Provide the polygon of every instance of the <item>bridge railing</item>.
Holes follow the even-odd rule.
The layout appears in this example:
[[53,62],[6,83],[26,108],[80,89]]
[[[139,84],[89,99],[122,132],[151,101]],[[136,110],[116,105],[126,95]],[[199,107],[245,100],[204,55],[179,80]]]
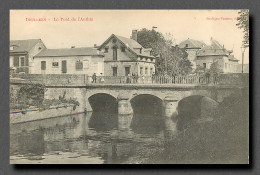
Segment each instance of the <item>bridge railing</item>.
[[13,78],[20,78],[28,80],[30,82],[35,83],[39,83],[47,85],[83,85],[95,83],[98,84],[154,84],[202,84],[215,83],[219,83],[218,79],[213,80],[213,78],[208,78],[204,76],[199,76],[195,75],[189,76],[137,76],[96,76],[96,80],[93,80],[92,76],[90,76],[83,74],[13,74]]
[[160,84],[206,84],[210,82],[210,80],[205,77],[201,76],[175,76],[171,77],[167,76],[138,76],[140,77],[132,76],[98,76],[96,77],[96,81],[93,80],[91,76],[88,76],[86,82],[91,83],[95,83],[114,84]]

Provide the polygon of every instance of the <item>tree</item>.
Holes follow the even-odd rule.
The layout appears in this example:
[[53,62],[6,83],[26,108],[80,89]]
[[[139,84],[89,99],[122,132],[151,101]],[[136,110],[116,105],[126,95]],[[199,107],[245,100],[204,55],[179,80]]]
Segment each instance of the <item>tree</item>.
[[209,72],[214,75],[217,74],[221,73],[221,70],[219,65],[217,61],[215,62],[213,62],[210,67]]
[[157,57],[155,65],[156,73],[157,74],[165,75],[166,74],[170,75],[190,72],[189,69],[191,68],[191,64],[187,58],[188,54],[186,53],[184,49],[182,49],[177,46],[172,46],[174,42],[173,36],[169,33],[165,36],[161,33],[154,30],[149,30],[145,28],[144,28],[139,31],[138,32],[138,36],[137,38],[139,43],[145,48],[152,48],[152,55],[156,57]]
[[236,25],[239,27],[237,28],[243,29],[244,36],[243,37],[243,44],[242,44],[244,48],[250,47],[249,46],[249,10],[241,10],[237,13],[239,14],[238,21],[238,23]]
[[191,73],[192,71],[192,63],[186,58],[182,58],[184,59],[180,60],[179,65],[179,69],[181,74],[183,75],[187,75]]

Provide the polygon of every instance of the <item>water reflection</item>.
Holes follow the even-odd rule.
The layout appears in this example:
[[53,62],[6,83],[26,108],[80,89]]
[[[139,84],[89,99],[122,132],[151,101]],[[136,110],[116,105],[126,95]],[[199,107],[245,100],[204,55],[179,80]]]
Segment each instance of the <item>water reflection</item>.
[[82,114],[49,119],[18,124],[11,125],[10,146],[11,163],[88,163],[123,163],[129,159],[138,156],[137,150],[148,149],[154,147],[154,142],[159,139],[163,139],[163,130],[171,127],[170,121],[166,121],[162,120],[162,116],[140,115],[122,115],[94,113],[92,114]]

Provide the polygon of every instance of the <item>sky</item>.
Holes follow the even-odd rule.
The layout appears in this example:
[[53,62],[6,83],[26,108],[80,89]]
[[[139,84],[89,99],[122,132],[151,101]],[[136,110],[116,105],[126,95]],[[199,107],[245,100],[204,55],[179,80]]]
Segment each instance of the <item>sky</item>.
[[[141,30],[143,28],[152,29],[153,26],[157,27],[155,30],[163,34],[170,33],[177,44],[189,38],[202,41],[209,44],[211,37],[220,42],[226,49],[233,50],[234,56],[241,62],[242,55],[241,46],[243,38],[243,31],[236,26],[238,14],[238,10],[10,10],[10,40],[37,39],[42,39],[48,49],[63,48],[70,48],[71,46],[80,47],[91,47],[95,44],[100,45],[112,34],[114,34],[126,37],[130,37],[131,33],[133,29]],[[244,63],[249,64],[249,51],[248,47],[245,51]],[[44,20],[39,22],[39,19]]]

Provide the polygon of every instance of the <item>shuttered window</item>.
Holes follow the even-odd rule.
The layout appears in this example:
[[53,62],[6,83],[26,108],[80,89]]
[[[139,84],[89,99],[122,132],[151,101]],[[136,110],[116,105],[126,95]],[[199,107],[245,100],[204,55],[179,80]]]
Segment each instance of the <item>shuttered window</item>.
[[83,62],[81,61],[76,61],[76,70],[82,70],[83,68]]
[[13,63],[14,67],[19,67],[19,57],[18,56],[14,56],[14,62]]
[[25,66],[25,57],[20,57],[20,65],[21,67]]
[[46,61],[41,61],[41,70],[46,70]]

